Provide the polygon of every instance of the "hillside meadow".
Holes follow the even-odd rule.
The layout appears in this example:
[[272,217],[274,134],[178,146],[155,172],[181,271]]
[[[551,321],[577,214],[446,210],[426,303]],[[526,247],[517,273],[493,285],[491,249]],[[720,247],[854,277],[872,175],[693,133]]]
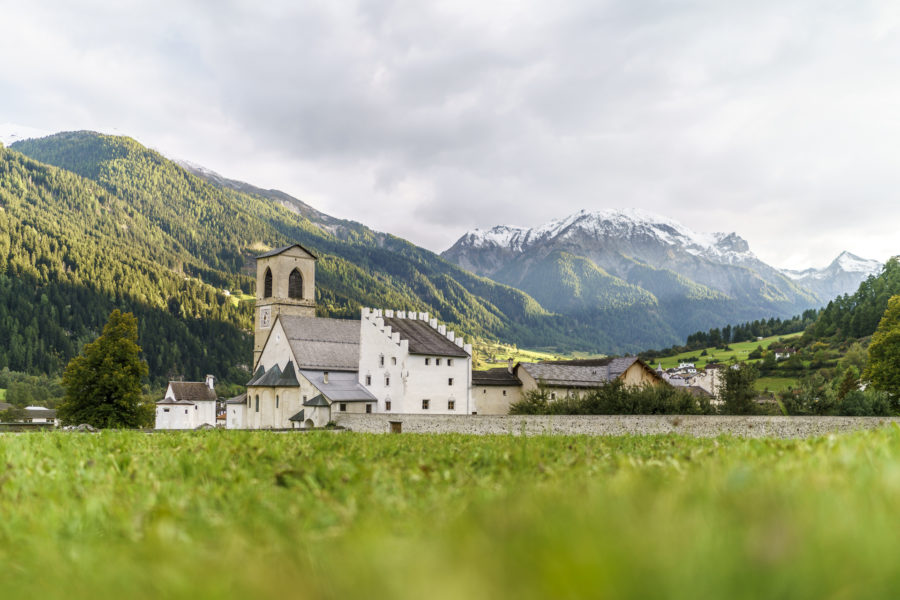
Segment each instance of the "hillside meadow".
[[893,597],[900,582],[896,561],[900,540],[894,533],[900,490],[900,430],[895,428],[807,440],[697,439],[673,436],[625,437],[480,437],[457,435],[370,435],[324,432],[297,434],[221,431],[162,434],[107,432],[95,435],[54,432],[0,436],[0,584],[4,598],[547,598],[585,597],[752,598]]

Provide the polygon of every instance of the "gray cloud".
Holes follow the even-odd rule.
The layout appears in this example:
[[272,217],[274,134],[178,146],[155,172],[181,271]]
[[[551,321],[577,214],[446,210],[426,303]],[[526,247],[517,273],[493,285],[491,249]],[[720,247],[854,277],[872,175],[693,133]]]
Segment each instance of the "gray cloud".
[[8,29],[0,39],[0,73],[0,114],[5,120],[50,130],[92,128],[130,135],[171,155],[186,158],[258,185],[283,188],[338,216],[353,218],[440,251],[468,228],[505,223],[532,225],[581,209],[636,206],[666,214],[700,230],[737,230],[765,260],[784,266],[823,265],[843,249],[880,259],[897,252],[900,122],[895,115],[899,106],[900,14],[891,2],[860,2],[838,7],[810,1],[706,2],[440,3],[389,1],[359,3],[229,2],[0,2]]

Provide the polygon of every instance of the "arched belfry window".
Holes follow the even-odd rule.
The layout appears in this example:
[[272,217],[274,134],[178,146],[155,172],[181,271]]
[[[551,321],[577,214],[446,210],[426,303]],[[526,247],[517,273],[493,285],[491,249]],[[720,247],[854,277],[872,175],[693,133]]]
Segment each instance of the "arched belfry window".
[[272,275],[271,270],[267,267],[264,279],[264,288],[263,297],[266,298],[272,297]]
[[303,281],[302,276],[299,270],[294,269],[289,276],[289,298],[296,299],[303,299]]

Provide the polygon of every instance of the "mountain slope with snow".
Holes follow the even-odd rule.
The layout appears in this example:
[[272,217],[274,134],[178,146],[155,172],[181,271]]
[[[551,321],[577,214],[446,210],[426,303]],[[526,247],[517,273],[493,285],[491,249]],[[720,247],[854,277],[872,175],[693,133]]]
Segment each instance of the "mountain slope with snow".
[[[566,256],[567,263],[574,264],[574,257],[591,263],[601,272],[652,296],[657,303],[653,310],[680,336],[701,328],[703,322],[713,325],[773,316],[789,317],[807,308],[822,306],[835,295],[855,288],[878,264],[846,253],[824,270],[808,273],[783,272],[764,263],[752,252],[747,241],[734,232],[699,233],[670,218],[639,209],[620,210],[581,211],[534,228],[500,225],[485,231],[476,229],[467,233],[441,255],[448,260],[477,273],[518,288],[544,300],[546,308],[567,312],[574,309],[573,302],[554,301],[562,295],[547,290],[573,289],[582,290],[577,303],[582,310],[600,310],[609,303],[606,297],[587,298],[582,291],[601,288],[581,284],[572,268],[548,268],[548,263]],[[621,307],[623,296],[614,296]],[[642,298],[635,291],[629,297]],[[563,279],[551,275],[558,271]]]

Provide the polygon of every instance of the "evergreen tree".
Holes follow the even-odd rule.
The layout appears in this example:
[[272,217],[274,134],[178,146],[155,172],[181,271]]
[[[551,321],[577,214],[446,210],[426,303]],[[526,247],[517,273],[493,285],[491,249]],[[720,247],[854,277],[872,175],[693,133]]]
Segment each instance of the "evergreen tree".
[[136,427],[142,425],[143,413],[140,408],[141,390],[141,378],[148,374],[147,364],[140,359],[140,347],[138,343],[137,319],[131,314],[113,310],[100,337],[85,346],[82,354],[71,359],[62,378],[67,395],[58,410],[58,415],[63,424],[78,424],[85,423],[98,427]]
[[725,413],[743,415],[756,413],[755,394],[754,384],[758,375],[757,369],[751,364],[741,364],[736,368],[730,367],[724,370],[724,376],[720,395],[723,403]]
[[881,319],[873,336],[869,349],[869,357],[866,378],[870,381],[873,388],[887,392],[893,396],[900,396],[900,295],[895,295],[888,301],[888,306]]

